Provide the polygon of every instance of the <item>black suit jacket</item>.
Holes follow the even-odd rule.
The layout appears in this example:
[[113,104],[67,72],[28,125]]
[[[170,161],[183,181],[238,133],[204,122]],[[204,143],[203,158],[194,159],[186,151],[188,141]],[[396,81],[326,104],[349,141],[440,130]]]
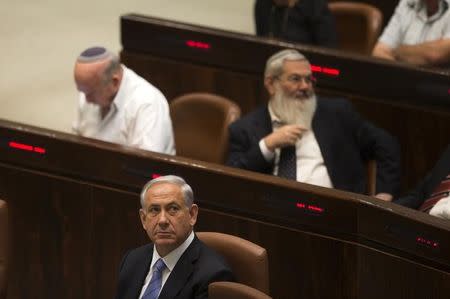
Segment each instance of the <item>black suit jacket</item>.
[[[395,139],[384,131],[374,126],[361,118],[359,114],[354,111],[350,103],[346,100],[325,98],[320,97],[317,101],[317,108],[313,120],[312,127],[334,188],[359,193],[366,193],[366,161],[375,159],[377,163],[377,193],[384,192],[395,195],[398,190],[400,181],[400,155],[398,143]],[[268,174],[273,173],[273,162],[267,162],[262,155],[258,144],[261,139],[272,132],[272,126],[267,106],[266,104],[232,124],[229,129],[230,133],[230,150],[227,165]]]
[[272,36],[290,41],[320,46],[331,47],[336,47],[337,43],[337,38],[335,22],[334,18],[328,8],[328,1],[324,0],[302,0],[297,2],[293,8],[279,7],[274,5],[272,0],[256,0],[254,8],[254,15],[256,27],[256,32],[258,36]]
[[417,209],[421,206],[426,199],[430,197],[434,190],[450,172],[450,144],[447,148],[439,160],[434,167],[428,174],[419,184],[417,187],[405,196],[393,201],[399,204],[412,208]]
[[[208,298],[208,284],[215,281],[234,281],[233,274],[222,257],[209,248],[196,237],[180,258],[172,272],[163,287],[160,294],[159,299],[173,299]],[[117,293],[115,299],[137,299],[139,296],[151,264],[153,252],[153,244],[149,244],[129,251],[124,257],[120,267]]]

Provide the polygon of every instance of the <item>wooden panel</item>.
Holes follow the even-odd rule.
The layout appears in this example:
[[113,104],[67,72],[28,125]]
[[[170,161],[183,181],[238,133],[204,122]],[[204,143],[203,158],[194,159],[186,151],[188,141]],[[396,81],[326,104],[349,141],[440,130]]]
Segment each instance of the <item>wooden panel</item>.
[[140,230],[138,215],[138,197],[118,190],[94,187],[84,183],[34,172],[0,166],[0,194],[8,200],[12,233],[12,253],[11,268],[8,287],[8,298],[112,298],[114,294],[117,269],[121,258],[127,249],[146,242],[145,234]]
[[[274,298],[376,298],[374,294],[382,294],[387,298],[424,298],[423,290],[411,295],[411,285],[431,285],[438,291],[425,298],[445,298],[450,282],[450,227],[448,222],[408,209],[361,195],[303,184],[208,163],[147,152],[42,129],[0,121],[0,197],[7,199],[10,207],[13,250],[8,298],[111,298],[115,291],[117,268],[124,251],[148,242],[138,219],[138,196],[141,186],[154,174],[177,174],[183,176],[192,185],[200,210],[198,230],[232,233],[264,246],[269,252],[271,293]],[[15,149],[8,146],[11,138],[31,146],[30,150]],[[45,154],[34,152],[34,144],[46,150]]]

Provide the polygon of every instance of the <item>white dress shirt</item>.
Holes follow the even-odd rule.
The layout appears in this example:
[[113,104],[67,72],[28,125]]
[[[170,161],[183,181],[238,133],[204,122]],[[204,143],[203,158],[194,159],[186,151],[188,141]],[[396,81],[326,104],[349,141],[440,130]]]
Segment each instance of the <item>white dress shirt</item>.
[[172,125],[170,117],[168,104],[166,99],[162,93],[156,88],[134,72],[123,65],[123,75],[117,95],[116,95],[106,116],[102,119],[100,106],[86,102],[84,93],[80,92],[78,112],[78,116],[73,126],[74,132],[82,136],[94,138],[109,142],[122,144],[152,151],[175,155],[175,149]]
[[162,273],[162,281],[160,293],[165,283],[182,255],[186,250],[192,242],[194,238],[194,233],[192,230],[191,233],[185,241],[178,247],[168,254],[163,258],[159,255],[154,245],[153,248],[153,255],[152,260],[149,271],[145,279],[144,284],[141,290],[139,297],[141,299],[149,283],[150,283],[153,272],[153,268],[156,262],[161,258],[164,262],[166,266]]
[[423,0],[401,0],[396,8],[394,13],[379,39],[379,41],[394,49],[402,45],[414,45],[429,41],[450,38],[450,17],[449,0],[440,0],[438,10],[433,16],[428,16],[426,6]]
[[447,197],[440,199],[433,207],[430,211],[429,214],[440,218],[446,219],[450,219],[450,196],[447,196]]
[[[333,188],[333,185],[331,181],[326,167],[323,158],[321,151],[314,134],[313,130],[308,130],[302,134],[301,138],[296,143],[296,169],[297,181],[329,188]],[[260,139],[259,146],[261,151],[267,162],[274,161],[274,169],[273,174],[278,175],[278,167],[280,152],[279,148],[275,149],[275,152],[271,152],[267,147],[263,139]],[[276,131],[281,126],[279,120],[274,114],[269,105],[269,112],[272,123],[273,130]]]

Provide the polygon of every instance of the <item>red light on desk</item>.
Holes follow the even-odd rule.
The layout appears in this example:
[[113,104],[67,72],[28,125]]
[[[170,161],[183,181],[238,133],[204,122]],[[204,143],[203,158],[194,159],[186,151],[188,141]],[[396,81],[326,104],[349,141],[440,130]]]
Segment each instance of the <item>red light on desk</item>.
[[187,47],[195,48],[205,50],[209,50],[211,47],[211,45],[207,43],[191,40],[186,41],[186,43]]
[[319,207],[315,205],[313,205],[302,203],[298,202],[300,203],[296,203],[296,207],[303,210],[321,214],[324,212],[324,208]]
[[20,143],[14,142],[9,142],[9,147],[22,150],[29,151],[33,151],[33,146]]
[[162,176],[159,174],[152,174],[151,177],[152,179],[156,179],[157,178]]
[[334,68],[324,67],[316,65],[311,65],[311,71],[316,73],[320,73],[331,76],[339,76],[340,74],[340,70]]
[[10,148],[22,150],[31,152],[35,152],[41,154],[45,154],[46,152],[47,151],[43,148],[25,144],[16,142],[14,141],[10,141],[8,144]]
[[435,241],[418,236],[416,239],[416,242],[420,244],[428,246],[434,248],[439,248],[439,243]]

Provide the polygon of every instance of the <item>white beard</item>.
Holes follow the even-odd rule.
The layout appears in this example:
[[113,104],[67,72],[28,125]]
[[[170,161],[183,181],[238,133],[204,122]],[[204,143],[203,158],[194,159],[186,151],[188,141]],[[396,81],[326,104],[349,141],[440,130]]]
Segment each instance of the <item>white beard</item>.
[[312,124],[312,120],[316,111],[317,101],[316,97],[314,93],[300,97],[286,95],[282,89],[278,87],[274,96],[270,100],[269,104],[274,114],[279,118],[282,123],[287,124],[296,124],[301,126],[308,130],[311,129]]

